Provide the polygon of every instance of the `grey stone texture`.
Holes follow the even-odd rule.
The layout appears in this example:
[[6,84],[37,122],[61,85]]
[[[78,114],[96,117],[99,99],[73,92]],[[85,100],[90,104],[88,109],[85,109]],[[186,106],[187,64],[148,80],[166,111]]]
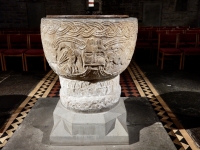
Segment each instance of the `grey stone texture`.
[[53,126],[53,112],[57,103],[59,99],[57,98],[51,98],[39,99],[35,105],[14,134],[2,150],[67,150],[109,150],[131,150],[135,149],[144,150],[176,150],[176,149],[166,132],[162,125],[158,120],[154,111],[146,98],[132,98],[134,97],[125,99],[125,106],[127,110],[127,120],[129,121],[128,125],[129,141],[129,145],[105,145],[97,146],[99,145],[87,146],[56,146],[50,145],[49,137]]
[[126,123],[126,110],[124,105],[124,101],[125,100],[121,99],[118,104],[112,109],[108,111],[100,113],[79,113],[71,111],[67,109],[62,104],[60,100],[55,109],[53,114],[54,122],[54,126],[50,135],[50,143],[53,145],[93,145],[122,144],[128,144],[129,140],[127,128]]

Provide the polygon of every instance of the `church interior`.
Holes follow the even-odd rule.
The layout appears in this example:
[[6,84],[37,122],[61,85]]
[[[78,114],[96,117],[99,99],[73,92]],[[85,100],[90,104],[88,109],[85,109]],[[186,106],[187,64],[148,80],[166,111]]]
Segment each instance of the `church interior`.
[[[5,0],[0,0],[0,150],[8,150],[7,144],[13,139],[16,132],[20,127],[26,117],[40,98],[59,98],[60,94],[59,91],[61,87],[58,76],[50,67],[44,53],[41,38],[41,32],[40,27],[41,19],[49,15],[127,15],[138,19],[138,28],[137,39],[134,52],[129,65],[120,75],[121,97],[134,98],[134,100],[125,102],[127,113],[127,126],[137,126],[137,132],[129,136],[133,138],[131,142],[135,147],[133,149],[143,149],[162,150],[160,149],[196,150],[200,149],[200,66],[200,26],[200,0],[106,0],[94,0],[94,5],[89,7],[88,0]],[[124,149],[126,148],[120,147],[109,146],[104,149]],[[145,143],[143,148],[135,145],[142,140]],[[95,147],[83,147],[86,149],[102,149],[94,146]],[[156,128],[148,134],[146,129]],[[20,150],[29,150],[24,147],[16,147]],[[74,147],[68,149],[80,149]],[[29,135],[30,138],[35,135]]]

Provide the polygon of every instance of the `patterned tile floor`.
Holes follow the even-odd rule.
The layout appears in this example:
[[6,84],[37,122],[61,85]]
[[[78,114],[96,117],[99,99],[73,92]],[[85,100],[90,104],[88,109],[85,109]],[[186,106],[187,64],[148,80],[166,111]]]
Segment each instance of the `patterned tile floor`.
[[[178,150],[189,150],[193,149],[194,150],[198,149],[191,138],[187,132],[182,126],[176,117],[170,109],[159,95],[153,86],[145,76],[138,66],[133,62],[131,63],[127,69],[121,74],[120,79],[120,83],[122,88],[122,92],[121,96],[130,97],[146,97],[149,101],[163,125],[174,144]],[[28,96],[15,112],[13,114],[5,127],[3,132],[0,135],[0,150],[1,150],[10,138],[26,116],[39,98],[52,97],[58,97],[59,95],[60,84],[59,83],[58,76],[51,70],[37,85],[34,90],[32,90]]]

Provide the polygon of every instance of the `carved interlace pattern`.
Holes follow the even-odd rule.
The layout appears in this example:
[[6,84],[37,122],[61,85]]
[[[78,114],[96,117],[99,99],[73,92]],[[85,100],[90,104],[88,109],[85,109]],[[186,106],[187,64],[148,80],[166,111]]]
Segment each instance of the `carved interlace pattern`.
[[112,78],[118,75],[123,71],[124,71],[130,62],[135,48],[135,44],[137,35],[137,20],[133,18],[123,19],[108,19],[108,21],[101,19],[81,19],[77,20],[69,19],[42,19],[41,24],[41,29],[42,41],[44,50],[47,60],[52,68],[57,74],[70,79],[89,80],[99,80]]
[[135,37],[135,34],[137,34],[137,24],[136,20],[134,21],[123,21],[119,22],[103,21],[99,22],[91,21],[86,22],[74,21],[65,21],[51,20],[45,19],[47,20],[42,20],[41,28],[41,32],[44,34],[48,33],[49,34],[55,34],[61,36],[66,35],[70,37],[75,37],[80,36],[86,38],[87,36],[87,38],[91,36],[99,37],[103,37],[105,36],[110,38],[113,37],[122,37],[124,36],[128,38],[133,37]]

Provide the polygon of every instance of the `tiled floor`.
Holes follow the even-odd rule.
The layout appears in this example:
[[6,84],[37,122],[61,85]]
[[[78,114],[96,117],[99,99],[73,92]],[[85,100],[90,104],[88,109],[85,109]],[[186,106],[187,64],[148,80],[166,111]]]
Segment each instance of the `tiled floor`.
[[[173,65],[172,62],[167,62],[163,71],[159,70],[161,69],[155,65],[149,64],[142,62],[137,62],[144,74],[155,88],[158,94],[158,97],[162,98],[167,106],[168,106],[173,113],[171,117],[174,124],[176,124],[179,130],[178,134],[178,138],[180,139],[179,134],[184,131],[191,137],[191,141],[195,143],[199,148],[200,140],[200,109],[199,111],[200,103],[200,72],[199,67],[200,63],[199,59],[190,59],[190,62],[188,59],[184,70],[178,70],[177,65]],[[174,121],[175,117],[179,122]],[[191,148],[194,149],[200,149],[198,148]]]
[[[146,97],[149,101],[163,125],[167,132],[177,149],[184,149],[188,150],[193,149],[198,149],[194,141],[188,133],[189,133],[183,126],[169,107],[145,75],[146,72],[142,72],[140,68],[138,67],[136,63],[132,62],[125,72],[123,72],[120,77],[120,83],[122,88],[122,92],[121,96],[130,97]],[[60,85],[58,81],[58,76],[51,71],[38,83],[34,89],[33,88],[24,101],[13,114],[11,118],[7,123],[1,130],[0,139],[0,150],[4,146],[20,124],[26,116],[38,99],[42,97],[55,97],[59,96],[59,91]]]

